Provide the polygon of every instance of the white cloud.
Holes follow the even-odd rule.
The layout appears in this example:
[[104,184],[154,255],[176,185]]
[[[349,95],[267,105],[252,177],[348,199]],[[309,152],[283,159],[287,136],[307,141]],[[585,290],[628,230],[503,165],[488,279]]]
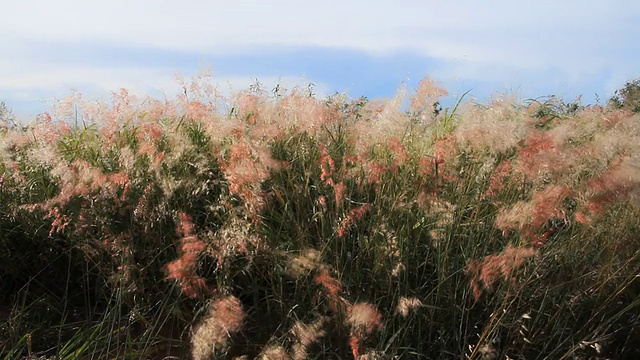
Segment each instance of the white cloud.
[[[256,45],[305,45],[352,48],[374,52],[385,52],[404,49],[442,58],[465,58],[483,62],[496,62],[527,67],[547,66],[558,63],[557,55],[564,57],[583,58],[582,64],[599,65],[606,55],[592,50],[615,40],[616,35],[628,28],[638,30],[637,19],[629,19],[628,14],[638,14],[640,4],[624,1],[589,1],[579,0],[522,2],[498,0],[486,1],[402,1],[392,2],[355,0],[347,1],[328,0],[322,1],[262,1],[236,0],[232,2],[206,1],[111,0],[107,2],[77,0],[55,1],[20,0],[5,5],[4,13],[9,15],[0,24],[0,31],[15,37],[70,41],[101,41],[175,49],[206,51],[217,53],[241,51]],[[584,48],[581,39],[585,39],[593,48]],[[573,60],[561,65],[569,70]]]
[[212,55],[250,52],[255,48],[275,46],[315,46],[361,50],[375,55],[398,51],[407,51],[444,61],[440,76],[507,82],[527,72],[555,71],[574,81],[597,70],[610,69],[612,80],[637,75],[637,61],[621,57],[620,53],[638,45],[634,35],[640,33],[640,2],[621,0],[600,1],[578,0],[551,1],[463,0],[454,1],[430,0],[367,1],[245,0],[224,1],[202,0],[181,1],[155,0],[117,0],[103,1],[65,0],[55,1],[22,0],[4,1],[0,43],[0,89],[20,91],[24,97],[35,89],[53,91],[88,84],[105,91],[125,87],[143,91],[173,86],[175,69],[155,68],[105,67],[89,64],[78,66],[49,63],[47,58],[34,58],[29,44],[38,42],[114,44],[131,47],[142,46]]
[[76,86],[89,84],[105,90],[112,90],[122,87],[134,89],[139,87],[156,86],[160,87],[170,85],[171,79],[167,74],[155,69],[97,68],[85,67],[63,68],[49,69],[34,69],[28,72],[14,73],[0,73],[0,87],[25,91],[29,89],[68,89]]
[[[339,46],[374,51],[389,51],[403,46],[429,55],[460,56],[464,53],[460,48],[470,49],[468,56],[491,57],[491,48],[504,48],[500,41],[506,36],[526,35],[523,46],[541,47],[555,42],[571,47],[577,36],[584,36],[591,41],[606,38],[624,26],[629,14],[638,14],[639,5],[624,1],[581,1],[577,0],[521,2],[511,1],[400,1],[396,2],[352,0],[347,2],[334,0],[316,1],[206,1],[113,0],[106,2],[92,2],[79,0],[51,1],[21,0],[5,5],[4,13],[8,14],[0,25],[0,30],[13,36],[55,40],[76,40],[109,41],[177,49],[207,49],[211,51],[232,51],[259,44]],[[568,38],[556,38],[557,34],[565,34]]]

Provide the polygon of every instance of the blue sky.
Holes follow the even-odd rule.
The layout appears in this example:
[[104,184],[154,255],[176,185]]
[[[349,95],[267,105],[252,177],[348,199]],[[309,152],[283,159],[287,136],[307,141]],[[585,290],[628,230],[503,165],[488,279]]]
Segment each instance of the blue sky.
[[19,117],[27,119],[48,109],[53,98],[61,98],[76,90],[91,98],[103,98],[122,87],[139,94],[159,95],[178,92],[175,74],[190,76],[206,68],[214,73],[213,80],[223,88],[244,89],[257,79],[268,88],[279,82],[286,88],[313,82],[320,96],[343,91],[355,98],[362,95],[372,98],[393,96],[400,85],[414,86],[426,75],[441,83],[451,94],[449,102],[468,90],[479,100],[501,93],[516,93],[523,99],[554,94],[569,100],[581,95],[585,103],[594,103],[597,93],[602,102],[628,80],[640,77],[640,2],[618,0],[602,1],[574,0],[525,2],[496,0],[420,1],[308,1],[300,0],[278,1],[204,1],[123,0],[99,1],[69,0],[47,1],[2,1],[4,14],[0,29],[0,96]]

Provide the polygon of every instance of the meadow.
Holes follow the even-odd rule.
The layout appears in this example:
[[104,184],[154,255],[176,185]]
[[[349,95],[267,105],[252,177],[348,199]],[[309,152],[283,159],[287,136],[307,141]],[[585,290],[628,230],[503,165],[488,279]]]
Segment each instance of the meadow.
[[639,359],[640,355],[640,114],[613,106],[567,103],[553,97],[521,101],[511,96],[497,96],[483,104],[465,96],[450,109],[437,106],[447,91],[427,77],[414,89],[400,88],[395,99],[352,98],[339,94],[319,99],[311,87],[269,91],[257,86],[224,97],[204,75],[182,83],[184,92],[172,99],[140,98],[120,89],[108,102],[86,99],[78,93],[60,101],[25,129],[0,122],[0,355],[6,359],[474,359]]

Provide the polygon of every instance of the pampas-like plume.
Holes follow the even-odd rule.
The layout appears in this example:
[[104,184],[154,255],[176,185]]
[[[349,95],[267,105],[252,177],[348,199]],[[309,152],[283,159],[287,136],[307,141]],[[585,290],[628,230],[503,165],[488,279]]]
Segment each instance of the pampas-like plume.
[[358,303],[350,306],[348,313],[347,323],[351,328],[351,334],[349,340],[349,344],[351,348],[354,359],[358,359],[363,347],[363,341],[375,331],[379,331],[383,328],[382,316],[376,307],[369,303]]
[[211,303],[208,315],[196,326],[191,338],[192,350],[192,356],[194,360],[205,360],[210,359],[215,355],[228,348],[230,337],[241,330],[245,319],[245,314],[240,303],[239,299],[233,296],[228,296]]

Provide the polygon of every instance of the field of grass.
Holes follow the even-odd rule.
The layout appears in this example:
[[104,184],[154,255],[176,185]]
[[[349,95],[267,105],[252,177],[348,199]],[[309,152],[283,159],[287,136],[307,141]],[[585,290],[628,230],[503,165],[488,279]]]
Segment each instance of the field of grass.
[[401,89],[393,100],[350,99],[340,95],[319,99],[308,88],[271,92],[255,87],[224,97],[204,77],[184,84],[184,93],[174,99],[137,98],[122,89],[107,104],[75,96],[62,100],[25,130],[0,123],[0,355],[6,359],[407,359],[640,359],[640,115],[606,106],[566,103],[554,98],[519,102],[504,96],[483,104],[464,98],[453,108],[441,109],[434,105],[447,92],[426,77],[416,89]]

